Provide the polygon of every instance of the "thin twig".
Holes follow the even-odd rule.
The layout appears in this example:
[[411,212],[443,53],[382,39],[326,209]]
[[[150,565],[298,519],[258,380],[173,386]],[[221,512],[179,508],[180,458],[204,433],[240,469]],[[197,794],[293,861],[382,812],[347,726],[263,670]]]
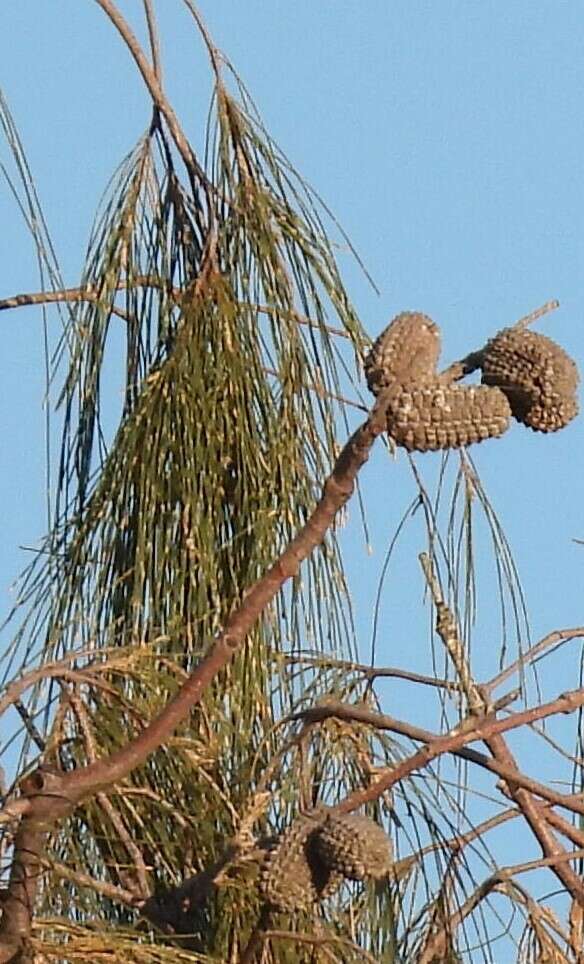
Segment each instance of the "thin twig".
[[[411,757],[377,773],[377,780],[365,790],[356,791],[336,806],[342,812],[356,810],[365,803],[378,799],[386,790],[418,769],[422,769],[438,756],[449,753],[476,764],[507,781],[512,780],[551,803],[559,805],[573,812],[584,815],[584,801],[581,794],[563,795],[513,768],[505,765],[476,750],[467,747],[466,743],[487,738],[492,732],[506,731],[504,724],[513,718],[502,721],[490,716],[479,719],[471,718],[462,726],[443,736],[386,715],[377,713],[367,707],[350,705],[340,702],[328,701],[291,715],[290,720],[300,719],[307,723],[315,723],[334,718],[368,724],[378,729],[394,732],[427,745]],[[515,726],[522,726],[525,722],[520,719]]]
[[455,681],[431,677],[401,668],[391,667],[377,667],[348,660],[337,659],[325,656],[311,656],[301,654],[285,657],[285,662],[293,664],[302,663],[323,667],[336,668],[361,674],[365,679],[373,681],[377,678],[395,678],[432,687],[441,688],[456,692],[460,692],[460,685]]
[[[349,399],[345,397],[328,391],[322,387],[311,383],[306,383],[302,387],[315,393],[321,398],[328,398],[343,404],[357,409],[362,412],[369,411],[366,406]],[[264,365],[263,371],[267,374],[272,376],[281,381],[281,375],[274,369]]]
[[551,312],[559,308],[560,304],[556,298],[548,301],[538,308],[534,310],[527,315],[522,317],[514,324],[513,328],[524,328],[531,324],[546,314]]
[[[127,828],[120,814],[105,792],[97,792],[96,797],[96,803],[103,811],[109,820],[121,844],[125,846],[136,873],[136,882],[132,889],[136,899],[146,899],[150,893],[150,889],[148,875],[142,854]],[[83,736],[85,750],[88,761],[94,762],[98,757],[97,747],[93,730],[91,726],[87,709],[76,694],[69,694],[68,700],[77,718],[80,729]],[[131,879],[130,874],[125,874],[126,887]]]
[[159,34],[156,22],[156,18],[152,0],[143,0],[148,30],[152,59],[152,63],[154,74],[160,85],[162,85],[162,66],[160,52]]
[[584,637],[584,625],[567,629],[553,631],[544,637],[524,653],[520,657],[490,680],[481,686],[489,694],[516,673],[532,662],[546,650],[562,642],[577,638]]
[[44,867],[59,878],[69,880],[81,887],[89,889],[114,901],[134,909],[139,905],[140,901],[132,891],[123,888],[91,876],[69,867],[62,863],[48,859],[43,859],[42,863]]
[[445,603],[429,557],[426,553],[421,553],[419,558],[424,574],[432,595],[437,614],[437,632],[442,640],[453,663],[462,689],[466,696],[470,712],[478,714],[485,712],[487,708],[483,697],[472,677],[467,657],[457,629],[456,622],[449,608]]
[[22,294],[0,300],[0,311],[24,306],[68,302],[72,303],[79,302],[101,303],[113,313],[127,321],[128,313],[109,302],[105,302],[98,292],[93,290],[90,286]]
[[[488,705],[486,693],[478,687],[472,678],[457,627],[455,617],[443,600],[436,580],[428,577],[429,560],[425,570],[437,611],[437,622],[436,629],[452,658],[467,693],[471,713],[487,719]],[[527,823],[541,846],[544,858],[552,858],[567,853],[554,834],[551,826],[546,819],[546,813],[540,809],[534,797],[524,786],[518,785],[513,775],[507,781],[508,794],[521,809]],[[501,730],[493,730],[488,724],[481,737],[497,763],[506,767],[512,772],[519,772],[515,759],[504,739]],[[553,867],[554,873],[574,899],[584,906],[584,883],[571,867],[559,861]],[[561,706],[565,698],[564,694],[555,701],[555,712],[562,712]],[[584,703],[584,691],[578,692]],[[514,714],[515,720],[523,714]]]
[[[439,377],[441,381],[447,384],[453,381],[459,380],[481,367],[484,353],[484,347],[470,353],[462,359],[456,361],[441,373]],[[559,307],[559,302],[555,299],[549,301],[514,323],[513,327],[519,329],[524,328],[549,312]]]
[[[18,294],[5,299],[0,299],[0,311],[26,306],[53,303],[99,302],[103,300],[98,291],[90,285],[47,291]],[[350,334],[343,329],[328,325],[324,325],[306,316],[294,311],[287,312],[279,308],[257,303],[239,302],[240,307],[263,314],[287,317],[298,325],[311,327],[316,330],[325,330],[328,334],[350,340]],[[164,291],[177,305],[181,303],[185,295],[185,290],[172,286],[166,279],[151,275],[140,275],[127,279],[119,279],[116,284],[117,290],[125,290],[129,288],[150,287]],[[107,307],[114,313],[126,321],[128,317],[127,313],[115,305],[107,303]]]
[[162,89],[156,75],[130,26],[115,5],[111,0],[95,0],[115,26],[132,56],[145,82],[154,103],[164,118],[177,148],[188,171],[195,175],[201,182],[208,195],[208,201],[214,189],[198,161],[194,152],[181,126],[177,116]]

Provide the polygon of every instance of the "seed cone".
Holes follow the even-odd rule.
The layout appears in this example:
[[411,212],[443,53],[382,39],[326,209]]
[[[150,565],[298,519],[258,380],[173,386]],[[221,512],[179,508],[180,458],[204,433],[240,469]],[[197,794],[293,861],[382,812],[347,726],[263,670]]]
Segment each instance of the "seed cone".
[[368,387],[374,395],[378,395],[383,389],[394,383],[401,383],[412,380],[418,381],[434,375],[440,352],[440,335],[438,327],[428,316],[415,312],[404,312],[396,316],[375,342],[365,361],[364,366]]
[[502,435],[509,425],[511,410],[505,394],[497,388],[482,386],[446,386],[433,379],[419,385],[412,383],[404,387],[389,404],[387,420],[389,434],[397,444],[411,451],[425,452],[460,447]]
[[379,879],[388,873],[392,865],[392,857],[391,842],[382,828],[366,816],[353,814],[347,815],[330,814],[314,835],[314,847],[323,864],[339,875],[354,880],[363,880],[369,878]]
[[482,380],[485,385],[498,386],[508,398],[513,416],[519,421],[536,431],[547,432],[557,431],[567,425],[578,413],[577,389],[579,378],[576,364],[562,348],[544,335],[523,329],[508,328],[502,330],[488,342],[482,353]]
[[311,813],[300,815],[279,838],[267,858],[260,880],[260,890],[266,903],[274,910],[289,913],[310,909],[313,904],[331,894],[341,883],[342,876],[322,861],[314,847],[314,836],[326,819],[326,810],[317,810]]

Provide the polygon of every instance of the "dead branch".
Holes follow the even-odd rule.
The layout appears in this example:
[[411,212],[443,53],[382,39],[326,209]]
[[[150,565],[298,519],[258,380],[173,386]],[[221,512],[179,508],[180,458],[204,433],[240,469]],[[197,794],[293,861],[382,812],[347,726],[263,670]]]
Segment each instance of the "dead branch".
[[[362,706],[355,706],[334,701],[327,701],[292,715],[289,719],[315,723],[334,718],[368,724],[382,730],[394,732],[426,745],[423,749],[392,767],[378,772],[378,780],[365,790],[357,791],[336,806],[339,810],[348,812],[376,799],[397,782],[419,769],[423,769],[438,756],[448,753],[478,765],[494,773],[504,780],[512,780],[551,803],[559,805],[571,811],[584,815],[584,801],[581,794],[563,795],[520,772],[476,750],[469,748],[465,744],[484,739],[492,730],[504,732],[517,727],[513,725],[508,727],[502,725],[524,714],[517,714],[502,721],[491,715],[478,720],[471,718],[448,734],[440,735]],[[400,775],[392,780],[397,769]],[[447,748],[437,750],[437,744]],[[524,725],[521,720],[516,726]]]
[[[507,781],[509,795],[522,811],[527,823],[541,846],[543,855],[551,861],[550,867],[572,897],[584,906],[584,883],[568,864],[559,859],[567,853],[554,834],[551,826],[546,819],[546,812],[540,808],[529,790],[518,784],[513,775]],[[454,615],[444,601],[437,581],[433,576],[430,563],[426,556],[425,573],[437,612],[436,631],[452,659],[468,700],[471,715],[477,715],[481,718],[488,718],[489,706],[487,697],[472,678]],[[515,773],[519,771],[515,760],[500,731],[484,732],[482,738],[496,761]],[[564,701],[564,695],[556,700],[556,712],[564,712],[561,706]],[[584,698],[584,691],[579,691],[580,698]]]
[[135,909],[139,905],[140,901],[132,891],[107,882],[97,879],[57,861],[42,859],[42,867],[61,879],[69,880],[80,887],[89,889],[125,906]]
[[490,693],[518,672],[537,659],[543,652],[564,642],[584,636],[584,625],[567,629],[557,630],[545,636],[531,647],[516,660],[490,680],[483,685],[483,690]]
[[378,667],[351,661],[324,656],[314,656],[300,654],[286,657],[285,662],[292,664],[303,663],[320,667],[338,669],[357,673],[367,680],[372,681],[378,678],[395,678],[414,683],[456,692],[460,692],[460,685],[454,681],[428,676],[400,668],[392,667]]

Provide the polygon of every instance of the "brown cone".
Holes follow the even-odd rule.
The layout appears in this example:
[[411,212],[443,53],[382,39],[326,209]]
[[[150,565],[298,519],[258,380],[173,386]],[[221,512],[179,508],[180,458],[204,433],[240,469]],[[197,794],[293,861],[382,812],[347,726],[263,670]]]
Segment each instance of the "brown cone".
[[419,381],[435,375],[440,349],[440,334],[437,325],[426,315],[415,312],[403,312],[395,317],[389,325],[376,340],[364,363],[365,372],[369,389],[376,395],[393,383],[401,383],[412,380]]
[[392,865],[392,854],[391,843],[385,831],[376,823],[366,816],[354,814],[344,815],[330,814],[314,835],[314,847],[323,863],[337,874],[353,880],[376,879],[386,876]]
[[511,410],[505,394],[498,389],[481,386],[446,386],[434,379],[425,383],[408,385],[390,402],[388,410],[388,432],[397,444],[411,451],[425,452],[460,447],[502,435],[509,425]]
[[342,877],[321,861],[314,847],[314,834],[323,824],[326,818],[326,809],[318,809],[311,813],[300,815],[279,838],[266,859],[260,880],[260,889],[264,900],[274,910],[290,913],[310,909],[313,904],[331,894],[340,885]]
[[519,421],[536,431],[551,432],[561,429],[575,417],[578,411],[577,390],[579,378],[576,364],[562,348],[544,335],[523,329],[509,328],[502,330],[488,342],[482,354],[482,380],[484,384],[499,387],[507,395],[513,416]]

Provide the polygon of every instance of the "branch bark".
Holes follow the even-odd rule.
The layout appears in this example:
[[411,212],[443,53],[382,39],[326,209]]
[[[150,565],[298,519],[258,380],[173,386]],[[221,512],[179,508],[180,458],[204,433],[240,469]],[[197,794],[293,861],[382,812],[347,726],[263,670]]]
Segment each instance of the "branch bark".
[[[294,715],[290,719],[300,719],[307,723],[314,723],[334,718],[368,724],[382,730],[394,732],[425,744],[418,752],[378,775],[380,779],[364,790],[357,791],[338,805],[338,809],[348,812],[376,799],[385,791],[415,771],[429,765],[436,757],[448,753],[487,769],[506,781],[512,780],[551,803],[561,806],[570,811],[584,815],[584,801],[581,794],[563,795],[526,775],[465,745],[472,742],[485,740],[490,732],[513,730],[522,724],[523,713],[513,715],[504,720],[497,720],[491,716],[468,720],[466,726],[458,727],[450,733],[440,735],[384,714],[379,714],[366,707],[355,706],[338,702],[328,701]],[[555,702],[546,706],[555,706]]]
[[15,856],[0,928],[0,949],[20,945],[30,932],[38,869],[48,828],[58,820],[71,813],[81,801],[98,793],[124,778],[162,744],[187,717],[208,686],[231,660],[253,626],[287,580],[297,575],[302,563],[324,539],[338,512],[351,497],[358,472],[367,460],[375,439],[385,430],[390,391],[379,397],[368,418],[346,443],[325,485],[322,497],[305,525],[267,572],[247,593],[242,603],[230,617],[224,629],[176,695],[138,737],[107,758],[96,761],[81,769],[60,775],[52,774],[48,783],[38,770],[31,783],[22,786],[28,805],[15,840]]

